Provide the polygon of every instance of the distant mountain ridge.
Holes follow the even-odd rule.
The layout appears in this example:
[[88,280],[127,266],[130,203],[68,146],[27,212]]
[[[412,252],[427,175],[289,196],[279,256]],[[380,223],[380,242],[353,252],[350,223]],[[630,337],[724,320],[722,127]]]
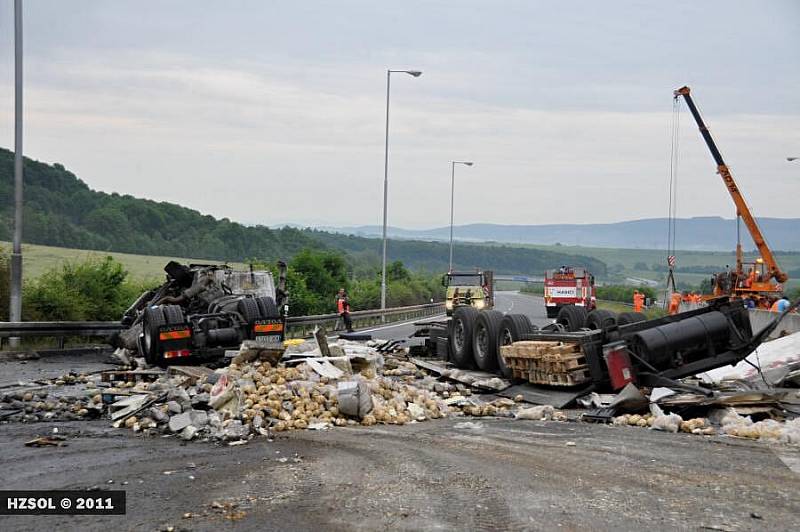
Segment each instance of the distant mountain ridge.
[[[666,248],[668,222],[666,218],[653,218],[602,224],[507,225],[483,223],[454,226],[455,240],[470,241],[550,245],[557,244],[593,247],[659,249]],[[736,220],[719,217],[679,218],[676,223],[676,248],[686,250],[729,251],[736,246]],[[764,217],[757,220],[770,246],[775,250],[800,251],[800,218],[772,218]],[[390,227],[387,232],[391,238],[448,241],[450,228],[446,227],[418,230]],[[350,227],[325,227],[320,230],[362,236],[377,236],[381,234],[382,227],[366,225]],[[746,229],[742,224],[742,241],[744,249],[753,249],[754,245]]]

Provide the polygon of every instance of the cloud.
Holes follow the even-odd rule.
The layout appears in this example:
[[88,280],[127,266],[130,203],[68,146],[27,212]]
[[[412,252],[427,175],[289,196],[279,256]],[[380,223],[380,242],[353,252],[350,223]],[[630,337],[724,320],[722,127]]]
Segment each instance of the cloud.
[[[515,21],[504,34],[499,20],[512,14],[481,10],[487,17],[462,28],[446,27],[448,38],[416,31],[402,40],[393,26],[387,44],[364,48],[356,37],[344,37],[321,58],[313,54],[333,37],[301,34],[307,46],[298,56],[251,44],[252,33],[223,32],[215,42],[234,42],[225,53],[209,53],[208,34],[194,51],[143,26],[142,45],[35,47],[26,61],[26,155],[66,165],[92,187],[183,204],[214,215],[252,223],[298,222],[331,225],[373,224],[381,222],[386,65],[425,70],[421,78],[393,75],[391,100],[389,220],[393,226],[420,227],[445,225],[449,222],[450,160],[475,160],[474,168],[457,167],[456,222],[535,223],[603,222],[666,215],[671,89],[684,80],[695,82],[698,102],[741,186],[759,216],[796,216],[797,166],[784,162],[800,145],[797,110],[781,104],[797,85],[796,76],[760,95],[736,83],[720,64],[703,72],[698,63],[658,62],[676,52],[653,51],[672,41],[662,33],[642,28],[627,38],[615,32],[620,24],[605,21],[581,42],[560,23],[535,36]],[[731,216],[733,207],[688,113],[683,115],[678,214]],[[3,74],[0,85],[0,123],[13,123],[11,78]],[[98,22],[101,35],[118,29],[124,42],[134,31],[122,23],[109,29]],[[0,129],[0,145],[13,146],[13,130]],[[522,2],[513,5],[518,18],[530,12]],[[631,49],[632,37],[642,40],[642,51]],[[444,3],[433,10],[438,18],[448,13]],[[334,31],[315,18],[313,29]],[[626,68],[612,50],[634,62]],[[701,46],[703,58],[712,52]],[[392,11],[399,21],[403,10]]]

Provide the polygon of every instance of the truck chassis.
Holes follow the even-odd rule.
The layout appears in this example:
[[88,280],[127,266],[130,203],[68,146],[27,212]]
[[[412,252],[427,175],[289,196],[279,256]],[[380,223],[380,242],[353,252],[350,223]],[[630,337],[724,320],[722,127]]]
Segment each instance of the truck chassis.
[[446,321],[419,323],[416,335],[424,337],[427,352],[452,363],[460,368],[494,371],[510,379],[513,373],[501,354],[503,347],[522,341],[577,344],[587,366],[590,384],[597,390],[614,391],[631,382],[644,386],[681,386],[675,380],[741,361],[761,343],[769,333],[766,329],[753,335],[747,310],[739,299],[719,298],[709,302],[708,306],[676,315],[650,320],[642,319],[632,322],[618,323],[615,314],[602,310],[595,310],[581,323],[566,314],[573,311],[562,309],[556,322],[540,329],[530,323],[526,316],[465,308],[456,309],[452,318]]

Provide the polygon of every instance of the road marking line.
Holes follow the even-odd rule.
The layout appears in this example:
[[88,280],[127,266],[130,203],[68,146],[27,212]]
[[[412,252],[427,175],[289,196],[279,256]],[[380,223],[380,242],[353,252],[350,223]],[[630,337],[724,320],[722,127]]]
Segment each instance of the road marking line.
[[[371,329],[362,330],[356,331],[360,333],[372,332],[380,330],[393,328],[409,324],[410,323],[415,323],[421,320],[416,319],[412,319],[406,321],[393,323],[389,325],[382,326]],[[438,318],[446,314],[441,314],[439,315],[431,316],[429,319]]]
[[796,474],[800,475],[800,456],[793,455],[779,454],[776,452],[776,456],[781,460],[786,467]]

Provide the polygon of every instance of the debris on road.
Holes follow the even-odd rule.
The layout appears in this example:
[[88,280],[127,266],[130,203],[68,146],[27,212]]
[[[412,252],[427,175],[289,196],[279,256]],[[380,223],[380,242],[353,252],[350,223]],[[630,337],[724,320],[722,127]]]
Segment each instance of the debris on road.
[[762,344],[750,355],[734,366],[728,366],[712,370],[699,375],[704,381],[714,384],[721,384],[734,381],[744,381],[754,385],[769,386],[789,386],[800,387],[800,331]]
[[[800,421],[794,419],[800,409],[800,393],[795,389],[759,388],[723,379],[719,384],[702,386],[690,378],[672,387],[641,388],[629,382],[616,396],[584,390],[557,390],[557,394],[541,394],[530,384],[515,384],[486,372],[456,369],[441,361],[408,356],[408,350],[384,354],[375,349],[379,342],[329,341],[323,334],[322,348],[316,341],[290,342],[279,358],[274,349],[264,349],[246,342],[230,356],[230,366],[213,369],[203,366],[170,366],[164,369],[126,368],[94,373],[70,373],[0,394],[0,422],[32,422],[54,420],[76,420],[108,415],[115,427],[124,427],[144,436],[166,435],[180,441],[214,441],[233,446],[244,445],[255,436],[271,437],[278,432],[307,429],[322,431],[345,426],[401,425],[456,415],[472,417],[507,417],[520,420],[569,421],[562,406],[577,399],[579,405],[607,413],[592,420],[611,422],[613,426],[632,426],[667,432],[737,437],[795,444],[800,443]],[[522,353],[572,372],[577,362],[572,345],[548,345],[546,354],[538,342],[528,342]],[[554,404],[529,405],[544,402],[545,397],[555,398]],[[760,351],[768,353],[777,349],[765,344]],[[779,349],[785,356],[787,339]]]
[[38,437],[32,440],[25,442],[24,446],[33,447],[56,446],[65,446],[66,437],[57,435]]

